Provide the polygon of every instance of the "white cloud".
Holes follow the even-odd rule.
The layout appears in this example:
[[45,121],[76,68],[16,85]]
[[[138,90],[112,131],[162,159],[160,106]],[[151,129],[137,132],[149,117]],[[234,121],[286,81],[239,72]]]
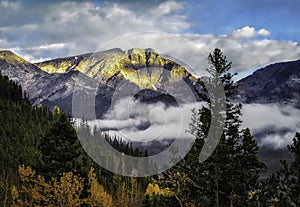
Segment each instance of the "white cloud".
[[244,128],[249,127],[253,133],[257,135],[258,142],[260,146],[264,146],[276,148],[286,148],[287,145],[292,143],[292,140],[296,132],[300,130],[300,119],[299,121],[300,114],[300,110],[289,106],[280,106],[268,104],[244,104],[242,111],[243,115],[242,117],[243,121],[242,126]]
[[3,7],[7,9],[11,9],[16,10],[20,8],[21,4],[20,2],[15,2],[3,0],[1,1],[0,2],[0,7]]
[[272,147],[270,148],[280,149],[288,147],[286,146],[292,144],[292,139],[294,138],[295,134],[296,133],[290,133],[290,132],[282,135],[278,134],[276,134],[266,135],[263,140],[262,139],[260,145],[263,146]]
[[[130,98],[126,98],[117,103],[110,112],[107,113],[105,118],[101,120],[88,121],[92,127],[97,126],[113,136],[118,136],[128,141],[132,141],[147,142],[157,140],[183,138],[190,140],[194,138],[191,134],[187,133],[192,114],[191,109],[200,107],[204,103],[184,104],[179,107],[172,107],[166,108],[164,104],[160,103],[154,104],[144,104]],[[300,110],[288,106],[284,107],[280,106],[263,104],[244,104],[242,111],[242,124],[241,128],[250,128],[259,145],[259,146],[277,149],[281,149],[292,143],[292,140],[296,132],[300,130]],[[146,129],[139,130],[141,126],[146,124]]]
[[[238,77],[240,78],[249,74],[251,70],[260,68],[272,63],[288,61],[294,60],[300,58],[300,47],[299,43],[291,41],[281,41],[263,38],[264,39],[251,38],[246,40],[242,38],[236,38],[231,35],[215,35],[209,34],[205,35],[199,34],[184,34],[183,36],[191,41],[195,46],[201,50],[203,54],[207,57],[207,54],[217,47],[222,49],[228,60],[233,62],[232,69],[233,72],[237,72],[243,75]],[[192,62],[197,62],[197,55]],[[189,53],[185,54],[188,56]]]
[[269,36],[270,34],[270,32],[265,29],[261,29],[257,31],[254,27],[246,26],[245,27],[233,31],[232,36],[234,38],[238,38],[236,39],[243,38],[252,38],[256,37],[260,35],[261,36]]
[[269,31],[265,29],[260,29],[257,33],[258,35],[265,36],[269,36],[271,34],[270,31]]
[[244,27],[240,29],[234,30],[232,34],[233,38],[251,38],[256,36],[255,28],[247,26]]
[[0,37],[0,50],[6,49],[9,47],[9,43],[5,40],[7,39],[1,39]]
[[[1,36],[8,37],[11,43],[10,48],[14,48],[18,47],[24,49],[23,54],[28,53],[29,47],[31,53],[33,48],[37,48],[42,45],[48,45],[61,43],[65,44],[64,52],[64,56],[77,54],[94,51],[113,39],[125,34],[146,31],[160,31],[177,33],[190,27],[190,24],[186,21],[185,16],[178,14],[184,8],[181,2],[164,2],[156,7],[152,7],[144,12],[139,14],[127,7],[121,4],[105,2],[101,7],[94,7],[93,2],[64,2],[60,3],[54,3],[44,6],[47,8],[34,8],[44,10],[44,12],[35,17],[40,22],[32,23],[25,23],[22,25],[14,24],[0,27],[1,32]],[[38,59],[36,55],[49,56],[44,53],[38,54],[38,50],[33,58]],[[15,12],[22,13],[23,8],[21,7]],[[57,48],[59,56],[61,48]],[[6,10],[7,14],[10,11]]]
[[[63,43],[55,43],[51,44],[44,44],[37,46],[29,48],[26,49],[33,50],[42,50],[59,49],[66,47],[67,46]],[[21,50],[20,48],[17,50]]]
[[[154,104],[145,104],[128,97],[128,98],[123,99],[113,106],[112,111],[108,112],[103,120],[98,120],[90,121],[89,123],[92,127],[96,125],[98,127],[104,129],[111,135],[116,135],[126,140],[133,141],[148,142],[153,140],[174,139],[178,138],[193,139],[193,136],[187,132],[191,118],[193,108],[199,108],[202,103],[184,104],[179,107],[171,107],[167,108],[164,104],[160,103]],[[142,125],[146,125],[148,127],[143,130],[138,130]]]
[[163,3],[158,6],[158,9],[159,13],[166,14],[168,14],[174,11],[182,10],[183,8],[183,4],[175,1],[167,1]]

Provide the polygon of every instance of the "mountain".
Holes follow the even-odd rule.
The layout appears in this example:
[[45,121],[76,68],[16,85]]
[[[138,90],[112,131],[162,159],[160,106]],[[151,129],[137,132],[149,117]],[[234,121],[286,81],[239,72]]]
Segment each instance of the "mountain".
[[[195,83],[197,79],[180,65],[160,55],[154,50],[150,49],[133,48],[125,51],[119,49],[115,49],[63,58],[59,58],[39,63],[33,64],[9,51],[0,51],[0,69],[2,74],[17,82],[22,85],[23,89],[29,92],[29,97],[32,104],[36,104],[41,103],[49,107],[57,105],[71,114],[73,91],[79,76],[84,78],[85,83],[80,83],[88,90],[89,83],[97,83],[99,89],[96,96],[97,110],[97,117],[101,117],[108,109],[111,103],[112,97],[120,85],[125,86],[125,95],[134,92],[134,96],[145,102],[156,102],[160,100],[168,105],[178,105],[174,102],[182,100],[191,101],[190,92],[199,100],[195,92],[200,86]],[[264,103],[287,104],[300,107],[300,60],[295,61],[272,64],[256,71],[251,75],[237,82],[239,86],[235,92],[234,99],[243,103]]]
[[152,103],[157,102],[164,102],[167,106],[179,104],[176,102],[191,102],[199,99],[195,89],[201,87],[195,84],[197,79],[183,67],[176,63],[159,55],[155,50],[149,49],[134,48],[125,51],[118,49],[113,49],[105,51],[74,56],[72,57],[60,58],[35,64],[46,72],[52,74],[65,74],[77,71],[95,81],[99,84],[101,90],[98,90],[96,98],[96,111],[98,119],[109,109],[113,97],[119,99],[128,95],[132,95],[144,102]]
[[[70,57],[64,58],[60,58],[35,64],[41,69],[49,73],[65,73],[72,70],[75,71],[79,71],[87,76],[96,80],[100,83],[113,87],[117,85],[117,80],[121,80],[125,79],[137,85],[141,89],[150,89],[154,90],[158,87],[165,84],[165,82],[175,82],[182,79],[196,80],[194,76],[193,76],[180,65],[168,59],[166,59],[161,56],[154,50],[150,48],[146,49],[136,48],[124,51],[120,49],[113,49],[101,52],[92,53]],[[166,73],[167,70],[171,73]]]
[[47,107],[52,108],[57,105],[71,114],[71,109],[72,97],[74,86],[77,80],[78,72],[74,71],[69,72],[64,74],[49,74],[41,69],[35,65],[29,62],[18,56],[10,51],[0,51],[0,71],[3,76],[8,76],[9,79],[14,81],[22,86],[23,90],[27,92],[30,101],[32,105],[41,104]]
[[[196,78],[178,64],[168,59],[165,59],[152,49],[143,49],[135,48],[125,51],[118,49],[114,49],[106,51],[86,54],[71,57],[61,58],[34,64],[28,62],[9,51],[0,51],[0,70],[2,74],[22,85],[23,89],[29,93],[30,102],[34,105],[40,103],[47,107],[52,108],[56,105],[68,113],[72,113],[74,98],[74,91],[81,91],[76,96],[84,104],[90,105],[95,103],[96,113],[96,118],[101,118],[109,109],[113,99],[119,99],[130,94],[144,102],[152,103],[159,102],[164,102],[167,106],[174,105],[178,105],[177,101],[181,102],[190,102],[197,97],[195,88],[200,86],[195,85]],[[79,114],[72,114],[80,117],[87,114],[82,110]],[[95,86],[96,90],[90,87]]]
[[40,69],[40,68],[18,56],[10,51],[0,51],[0,71],[2,75],[7,76],[10,80],[14,81],[22,86],[23,90],[25,90],[29,95],[32,104],[37,104],[41,99],[44,95],[47,88],[49,88],[49,83],[54,83],[58,76],[56,75],[50,75]]
[[42,71],[36,66],[27,61],[20,57],[10,51],[3,50],[5,51],[0,51],[0,70],[2,74],[3,75],[8,76],[9,79],[17,82],[26,88],[30,88],[39,77],[47,75],[48,74]]
[[292,105],[299,108],[300,106],[300,59],[295,61],[285,62],[272,64],[265,67],[256,71],[251,75],[237,82],[239,86],[235,94],[235,99],[236,99],[244,103],[257,103],[268,104],[272,103],[277,104],[285,104]]

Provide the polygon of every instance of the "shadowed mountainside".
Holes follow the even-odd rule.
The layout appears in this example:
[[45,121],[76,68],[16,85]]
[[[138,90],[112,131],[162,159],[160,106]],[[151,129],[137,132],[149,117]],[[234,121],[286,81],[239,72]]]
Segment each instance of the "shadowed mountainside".
[[279,63],[272,64],[256,71],[251,75],[237,82],[239,86],[235,94],[235,98],[240,101],[244,103],[257,103],[268,104],[272,103],[277,104],[287,104],[292,105],[298,108],[300,107],[300,60],[295,61]]

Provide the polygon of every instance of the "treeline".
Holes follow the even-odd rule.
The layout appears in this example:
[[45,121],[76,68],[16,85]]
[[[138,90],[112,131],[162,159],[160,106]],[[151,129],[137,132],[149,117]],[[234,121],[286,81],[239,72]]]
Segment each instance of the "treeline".
[[[82,146],[89,146],[88,151],[96,154],[100,158],[116,168],[123,168],[122,158],[103,152],[99,152],[99,147],[102,141],[108,142],[113,148],[126,155],[148,157],[147,153],[134,148],[129,144],[116,137],[112,138],[96,129],[91,130],[85,122],[78,126],[80,135],[84,135],[84,140],[77,136],[73,121],[70,116],[56,108],[51,111],[40,106],[32,107],[21,88],[6,77],[0,76],[0,182],[0,205],[5,206],[86,206],[147,207],[168,206],[177,207],[212,206],[218,207],[249,206],[265,207],[276,206],[281,207],[300,206],[300,134],[296,133],[293,144],[287,148],[294,156],[294,160],[290,165],[282,160],[282,169],[265,180],[259,180],[261,174],[266,171],[266,165],[260,161],[257,154],[258,146],[249,129],[241,129],[241,105],[230,102],[230,97],[235,86],[232,80],[233,76],[230,72],[231,64],[219,49],[215,49],[208,57],[211,66],[208,70],[212,77],[207,83],[198,81],[206,90],[198,93],[209,104],[194,112],[190,125],[189,132],[195,136],[195,142],[185,157],[177,157],[174,152],[174,160],[180,160],[176,165],[159,176],[154,176],[142,178],[126,177],[112,173],[96,164],[86,153]],[[224,89],[225,97],[221,99],[217,94],[208,96],[208,91],[216,91],[220,85]],[[130,165],[145,165],[150,166],[154,163],[126,163]],[[222,126],[219,140],[216,133],[218,126]],[[222,105],[226,107],[226,111],[215,110],[216,106],[222,109]],[[212,133],[212,140],[207,140],[208,133]],[[220,119],[226,112],[226,119]],[[217,119],[220,123],[210,123]],[[202,159],[207,155],[208,159]]]

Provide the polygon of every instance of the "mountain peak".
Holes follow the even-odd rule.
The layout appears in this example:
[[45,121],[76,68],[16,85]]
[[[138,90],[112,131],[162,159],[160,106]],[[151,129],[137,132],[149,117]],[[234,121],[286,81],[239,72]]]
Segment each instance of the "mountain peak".
[[[173,82],[192,76],[185,70],[185,68],[174,62],[162,56],[152,48],[134,48],[123,51],[123,50],[117,48],[113,49],[87,54],[64,58],[61,58],[35,64],[43,70],[49,73],[64,73],[73,70],[77,70],[86,75],[98,81],[103,84],[107,84],[113,86],[116,82],[116,81],[125,79],[137,85],[143,89],[152,89],[153,85],[158,86],[167,80]],[[166,70],[170,72],[167,76],[166,74]]]
[[0,59],[4,60],[9,63],[14,64],[29,64],[29,62],[17,55],[9,50],[1,50],[0,53]]
[[130,48],[132,49],[128,49],[126,52],[127,55],[130,55],[134,53],[142,54],[145,53],[153,53],[157,54],[159,53],[155,50],[151,48],[145,48],[147,49],[141,48]]

